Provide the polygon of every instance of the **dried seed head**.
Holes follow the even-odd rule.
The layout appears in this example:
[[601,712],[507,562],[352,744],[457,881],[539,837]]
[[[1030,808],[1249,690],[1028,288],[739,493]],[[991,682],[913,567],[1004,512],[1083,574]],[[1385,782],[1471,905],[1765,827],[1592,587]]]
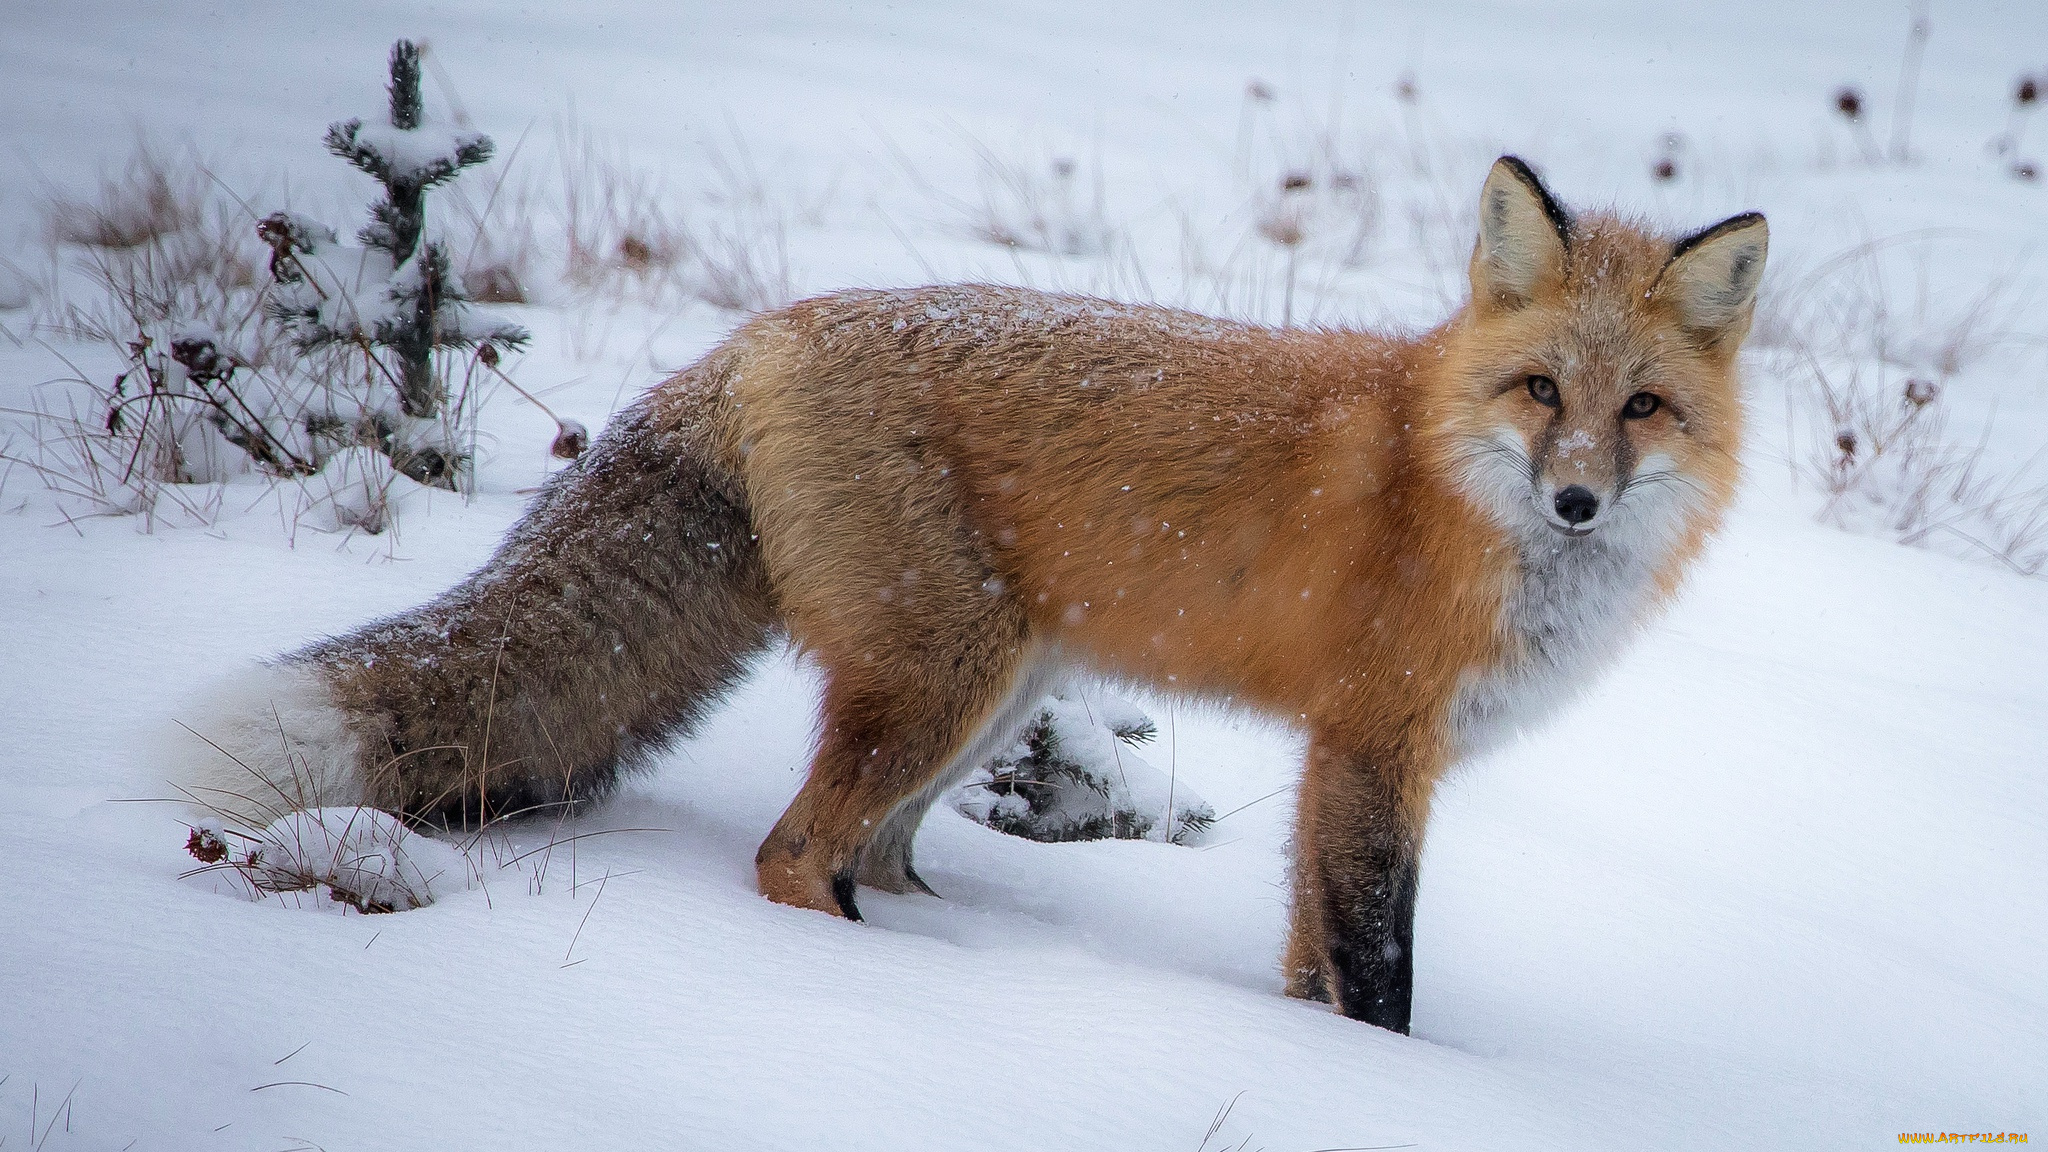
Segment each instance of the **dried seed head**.
[[1056,178],[1064,181],[1072,178],[1076,170],[1075,162],[1071,159],[1062,157],[1055,159],[1052,163],[1052,171]]
[[228,856],[228,847],[221,833],[215,828],[204,826],[194,826],[191,831],[184,849],[192,856],[203,864],[219,863]]
[[1302,243],[1305,238],[1305,228],[1300,217],[1290,212],[1276,212],[1259,221],[1257,229],[1264,238],[1278,245],[1291,248]]
[[1654,178],[1661,182],[1669,182],[1677,177],[1677,168],[1675,162],[1667,157],[1657,161],[1652,169]]
[[276,254],[292,252],[313,253],[325,246],[335,244],[336,238],[331,229],[313,220],[285,211],[277,211],[258,221],[255,229],[260,240]]
[[643,272],[651,268],[655,262],[655,253],[653,247],[646,241],[636,235],[629,234],[619,241],[617,252],[619,262],[635,272]]
[[1405,71],[1399,78],[1395,87],[1395,95],[1400,102],[1412,104],[1418,100],[1418,89],[1414,74]]
[[1261,80],[1254,79],[1247,84],[1246,94],[1247,98],[1256,102],[1269,103],[1276,99],[1274,89]]
[[173,338],[171,358],[184,367],[193,379],[200,382],[223,381],[232,376],[239,364],[233,354],[220,350],[208,336],[196,333],[188,333]]
[[1924,407],[1939,397],[1940,387],[1936,382],[1924,379],[1914,378],[1906,381],[1903,392],[1904,401],[1916,408]]
[[500,360],[499,353],[494,344],[486,342],[477,347],[477,357],[486,367],[496,368]]
[[556,458],[566,460],[575,460],[588,449],[589,442],[589,433],[583,424],[573,419],[566,419],[558,422],[558,434],[551,445],[550,454]]
[[523,304],[529,301],[516,269],[505,263],[491,263],[464,271],[463,278],[469,300],[478,303],[503,304]]
[[2015,101],[2018,105],[2025,106],[2035,103],[2038,99],[2039,93],[2036,79],[2030,75],[2021,77],[2018,82],[2015,94]]
[[2020,161],[2013,164],[2011,168],[2012,173],[2016,178],[2026,181],[2032,181],[2038,178],[2039,171],[2036,165],[2030,161]]
[[1281,191],[1286,192],[1304,191],[1311,188],[1313,181],[1309,172],[1301,170],[1293,170],[1284,175],[1281,182]]
[[1845,86],[1836,93],[1835,106],[1839,114],[1851,121],[1860,120],[1863,110],[1863,98],[1860,90],[1852,86]]
[[1854,459],[1858,445],[1858,437],[1854,430],[1846,427],[1838,430],[1835,439],[1835,444],[1845,462]]

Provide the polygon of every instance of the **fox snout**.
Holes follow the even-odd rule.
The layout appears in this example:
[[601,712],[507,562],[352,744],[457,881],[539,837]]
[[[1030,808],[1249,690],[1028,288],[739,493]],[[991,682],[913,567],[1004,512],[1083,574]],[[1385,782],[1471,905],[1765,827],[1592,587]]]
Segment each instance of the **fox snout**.
[[1534,496],[1537,509],[1549,528],[1564,535],[1575,537],[1588,535],[1605,524],[1608,512],[1615,501],[1617,485],[1590,485],[1585,483],[1548,481],[1539,480]]
[[1630,453],[1619,437],[1596,435],[1581,428],[1558,429],[1554,424],[1540,432],[1531,448],[1531,498],[1548,527],[1568,536],[1585,536],[1605,523],[1607,514],[1628,484]]
[[1568,531],[1591,531],[1590,527],[1584,527],[1598,515],[1601,500],[1594,492],[1582,485],[1573,484],[1559,489],[1553,499],[1553,509],[1566,526]]

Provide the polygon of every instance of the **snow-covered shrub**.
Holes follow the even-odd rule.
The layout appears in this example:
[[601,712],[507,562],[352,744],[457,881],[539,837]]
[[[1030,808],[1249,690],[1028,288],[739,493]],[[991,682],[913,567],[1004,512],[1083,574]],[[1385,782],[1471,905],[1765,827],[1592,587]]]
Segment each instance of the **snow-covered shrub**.
[[[246,206],[224,194],[197,161],[143,148],[120,180],[104,182],[97,199],[52,200],[46,212],[53,241],[83,251],[82,267],[96,293],[89,302],[52,305],[43,322],[65,335],[108,342],[120,351],[126,365],[109,383],[80,371],[68,382],[84,388],[38,410],[34,453],[19,457],[60,496],[86,501],[96,511],[153,513],[167,494],[202,520],[203,504],[180,487],[216,484],[248,472],[306,483],[312,495],[362,489],[365,450],[413,482],[455,489],[466,475],[482,378],[511,382],[498,368],[500,352],[528,341],[524,328],[474,316],[444,244],[429,235],[424,193],[491,155],[489,138],[427,123],[420,104],[418,52],[403,40],[392,50],[389,122],[342,121],[329,127],[327,147],[377,179],[383,192],[355,246],[341,243],[326,224],[286,210],[255,220]],[[378,531],[389,523],[387,500],[336,505],[334,519],[351,528]],[[332,460],[353,471],[351,476],[322,479]],[[579,441],[566,422],[556,448]]]
[[[252,835],[234,835],[215,820],[193,826],[186,850],[207,867],[232,869],[247,881],[253,895],[323,890],[332,900],[363,913],[405,911],[431,904],[438,894],[467,889],[472,873],[470,860],[455,847],[408,830],[398,818],[375,808],[346,807],[301,809],[289,813]],[[244,843],[239,852],[229,843],[231,837]]]
[[450,363],[435,353],[483,347],[518,348],[530,338],[521,326],[474,318],[444,243],[426,236],[425,193],[493,155],[493,142],[479,133],[446,130],[425,121],[420,91],[420,66],[416,46],[401,39],[391,50],[388,124],[372,125],[355,118],[330,125],[325,140],[328,150],[379,181],[385,195],[371,207],[371,222],[358,233],[359,248],[339,245],[330,229],[291,213],[273,213],[258,228],[270,248],[273,289],[265,305],[303,354],[339,347],[357,349],[379,371],[397,406],[371,408],[369,424],[352,429],[355,441],[379,448],[401,473],[419,482],[453,488],[465,457],[459,428],[443,418],[450,406]]
[[47,292],[36,322],[45,330],[117,349],[124,366],[110,381],[74,367],[71,388],[37,398],[31,450],[9,458],[40,476],[65,504],[82,503],[87,511],[155,515],[166,500],[196,519],[205,519],[209,501],[184,486],[210,484],[258,467],[282,477],[310,471],[281,399],[283,339],[260,312],[263,249],[236,205],[212,189],[195,157],[141,148],[120,181],[104,182],[95,200],[54,200],[45,208],[49,230],[60,251],[72,252],[91,293],[78,300]]
[[1184,844],[1200,836],[1216,819],[1213,808],[1183,783],[1145,762],[1132,748],[1153,740],[1157,730],[1149,717],[1130,703],[1103,694],[1089,698],[1066,692],[1046,697],[1013,745],[980,769],[951,794],[953,807],[967,817],[1002,832],[1038,841],[1057,842],[1102,839],[1147,839]]
[[573,843],[582,838],[615,830],[566,834],[562,823],[499,821],[456,839],[420,829],[393,812],[370,807],[293,807],[309,791],[296,780],[285,782],[273,804],[256,806],[274,821],[261,825],[189,791],[183,798],[207,814],[186,825],[185,852],[199,863],[183,877],[200,879],[218,893],[312,911],[382,913],[413,910],[465,892],[523,891],[532,896],[601,886],[608,874],[578,876]]

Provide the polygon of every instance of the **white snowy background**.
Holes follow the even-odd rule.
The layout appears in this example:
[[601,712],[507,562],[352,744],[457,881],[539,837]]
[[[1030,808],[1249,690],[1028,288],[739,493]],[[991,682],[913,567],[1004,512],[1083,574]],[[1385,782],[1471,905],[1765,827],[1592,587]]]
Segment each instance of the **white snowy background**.
[[[1477,0],[1356,4],[477,5],[178,5],[82,0],[0,11],[0,447],[32,448],[31,408],[71,369],[110,377],[119,357],[39,328],[53,298],[84,292],[75,257],[47,242],[46,205],[118,173],[140,137],[193,156],[259,212],[290,206],[353,232],[371,185],[318,147],[328,122],[378,111],[389,42],[406,35],[430,44],[429,113],[493,135],[500,160],[460,181],[478,199],[505,172],[498,235],[526,226],[533,304],[501,310],[535,334],[514,378],[592,429],[628,396],[707,349],[740,318],[675,285],[565,283],[561,190],[638,187],[706,252],[749,251],[794,292],[982,278],[1149,298],[1279,322],[1288,262],[1256,225],[1312,199],[1291,308],[1297,323],[1429,325],[1456,299],[1479,179],[1502,150],[1532,159],[1568,203],[1620,206],[1676,231],[1754,207],[1772,218],[1768,311],[1749,361],[1754,435],[1741,507],[1677,604],[1598,688],[1550,728],[1460,772],[1442,788],[1423,867],[1412,1038],[1372,1029],[1279,994],[1295,734],[1220,710],[1146,699],[1162,732],[1145,754],[1227,814],[1199,849],[1144,842],[1034,845],[936,809],[918,841],[920,870],[945,899],[862,894],[865,925],[775,906],[753,893],[751,853],[802,777],[816,687],[804,667],[772,661],[719,719],[599,812],[476,845],[478,883],[401,915],[317,914],[318,900],[251,900],[188,870],[179,809],[151,748],[194,691],[223,671],[425,599],[479,563],[548,468],[552,423],[508,391],[484,409],[476,494],[417,491],[383,536],[330,531],[256,476],[213,488],[204,522],[81,515],[25,469],[0,464],[0,1148],[1160,1148],[1872,1148],[1921,1131],[2048,1133],[2048,584],[1965,517],[1909,547],[1860,506],[1823,518],[1827,427],[1800,346],[1885,384],[1938,374],[1949,435],[2022,496],[2045,482],[2026,465],[2048,442],[2048,182],[2018,180],[1992,152],[2022,72],[2048,77],[2048,5],[1933,2],[1905,163],[1869,160],[1833,93],[1858,84],[1878,151],[1889,150],[1909,8],[1891,3],[1546,6]],[[1057,253],[991,245],[991,223],[1035,237],[1033,207]],[[1340,168],[1378,199],[1371,219],[1329,185]],[[1870,307],[1816,320],[1827,284]],[[1296,168],[1321,182],[1299,203],[1278,190]],[[2048,158],[2048,123],[2033,122],[2020,152]]]

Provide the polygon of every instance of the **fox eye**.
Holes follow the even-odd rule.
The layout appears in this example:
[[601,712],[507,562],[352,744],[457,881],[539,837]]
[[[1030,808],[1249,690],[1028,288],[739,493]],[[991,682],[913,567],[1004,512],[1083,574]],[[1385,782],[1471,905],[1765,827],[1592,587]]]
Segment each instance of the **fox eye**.
[[1661,398],[1650,392],[1637,392],[1629,397],[1623,407],[1623,417],[1630,419],[1638,419],[1645,418],[1655,413],[1662,405]]
[[1542,375],[1530,375],[1525,382],[1530,396],[1540,404],[1553,408],[1562,407],[1558,386],[1553,379]]

